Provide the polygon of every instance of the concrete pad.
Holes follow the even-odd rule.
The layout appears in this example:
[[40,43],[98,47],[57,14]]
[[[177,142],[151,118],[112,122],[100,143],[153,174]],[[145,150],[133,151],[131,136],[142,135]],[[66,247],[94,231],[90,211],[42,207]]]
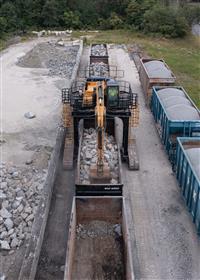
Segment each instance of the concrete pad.
[[200,241],[198,237],[190,215],[182,198],[178,184],[174,175],[159,137],[155,128],[153,117],[149,109],[146,108],[137,70],[134,62],[130,60],[128,53],[121,48],[113,48],[108,51],[113,65],[117,64],[118,68],[125,71],[125,75],[124,79],[130,82],[134,92],[138,93],[139,97],[140,111],[140,121],[139,128],[132,130],[136,137],[137,146],[140,160],[140,171],[129,171],[126,165],[123,166],[124,195],[131,201],[133,226],[132,245],[134,252],[134,268],[136,279],[199,279],[200,271]]

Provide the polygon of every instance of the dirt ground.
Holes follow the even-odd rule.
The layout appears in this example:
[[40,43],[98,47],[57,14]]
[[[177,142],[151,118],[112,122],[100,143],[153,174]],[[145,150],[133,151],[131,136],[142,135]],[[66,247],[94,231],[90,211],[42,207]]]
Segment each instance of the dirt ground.
[[196,230],[186,206],[182,198],[178,184],[172,170],[166,154],[158,136],[150,110],[146,108],[137,70],[133,61],[131,61],[127,52],[120,48],[115,47],[110,50],[111,61],[113,65],[117,63],[118,67],[126,72],[124,79],[130,82],[134,92],[138,93],[139,97],[140,111],[140,127],[134,130],[136,138],[140,164],[140,171],[128,171],[127,166],[123,166],[123,176],[125,196],[130,200],[132,210],[133,226],[131,226],[132,232],[132,243],[134,255],[134,266],[137,279],[200,279],[200,241],[197,235]]
[[[48,70],[44,68],[23,68],[16,65],[16,62],[37,44],[51,39],[47,38],[38,38],[31,41],[10,46],[10,47],[1,53],[1,138],[6,141],[1,145],[1,160],[6,162],[11,161],[15,164],[22,164],[34,154],[36,145],[48,146],[53,147],[55,142],[56,128],[58,125],[60,117],[60,102],[61,98],[60,93],[60,88],[68,85],[69,81],[70,80],[46,76]],[[27,112],[33,112],[37,118],[27,119],[23,115]]]

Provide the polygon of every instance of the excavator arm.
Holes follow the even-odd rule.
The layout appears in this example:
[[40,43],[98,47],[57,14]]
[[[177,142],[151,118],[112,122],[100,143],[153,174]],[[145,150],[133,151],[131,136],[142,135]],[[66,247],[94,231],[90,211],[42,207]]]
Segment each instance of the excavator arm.
[[96,92],[96,105],[95,112],[96,120],[97,140],[97,172],[100,176],[103,172],[104,160],[104,136],[106,120],[106,110],[104,104],[104,94],[103,89],[101,84],[100,83],[97,87]]
[[106,125],[106,108],[104,103],[105,91],[106,86],[104,82],[103,81],[101,82],[97,82],[96,86],[94,90],[94,93],[96,97],[95,117],[97,136],[97,160],[96,165],[92,165],[90,171],[90,177],[91,181],[98,183],[109,183],[111,179],[110,172],[110,170],[107,163],[105,163],[104,158],[104,137]]

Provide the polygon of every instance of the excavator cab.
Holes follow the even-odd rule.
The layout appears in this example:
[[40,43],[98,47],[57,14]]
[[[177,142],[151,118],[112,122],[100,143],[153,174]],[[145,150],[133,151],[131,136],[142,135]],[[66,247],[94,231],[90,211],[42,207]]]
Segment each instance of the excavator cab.
[[119,103],[119,87],[118,83],[114,80],[108,80],[107,83],[107,102],[106,107],[111,107],[109,108],[116,107],[117,107]]

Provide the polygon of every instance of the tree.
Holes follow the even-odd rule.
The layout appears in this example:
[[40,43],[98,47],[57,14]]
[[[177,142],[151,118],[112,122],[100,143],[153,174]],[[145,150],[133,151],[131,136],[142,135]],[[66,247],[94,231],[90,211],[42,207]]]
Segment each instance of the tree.
[[75,12],[70,11],[66,11],[65,13],[64,11],[64,23],[67,29],[68,28],[72,28],[76,29],[81,27],[81,24],[79,14],[76,10]]
[[118,29],[122,27],[123,23],[122,19],[114,12],[112,12],[109,20],[109,25],[111,29]]
[[16,8],[14,4],[12,2],[8,1],[4,3],[3,3],[1,7],[0,14],[0,16],[4,18],[4,23],[6,19],[6,25],[7,31],[14,31],[18,29],[19,27],[19,22],[17,17]]
[[131,25],[133,25],[138,29],[142,29],[143,19],[144,13],[152,8],[157,2],[157,0],[131,0],[126,10],[127,16],[127,23]]
[[7,21],[5,17],[0,17],[0,35],[1,37],[3,33],[6,32],[7,26]]
[[181,12],[182,16],[185,17],[189,25],[192,26],[194,24],[198,24],[200,21],[200,6],[190,6],[186,5],[188,6],[183,6]]
[[58,2],[55,0],[46,0],[46,1],[43,7],[41,15],[42,21],[43,26],[48,27],[55,27],[59,25],[59,21],[58,6]]
[[18,22],[18,27],[19,29],[24,31],[25,30],[32,25],[31,16],[31,6],[32,0],[25,0],[27,1],[21,0],[16,0],[15,3],[17,16]]
[[171,8],[166,9],[165,7],[161,6],[155,6],[152,10],[146,11],[144,15],[144,20],[143,24],[145,32],[156,33],[158,33],[168,37],[182,37],[187,34],[188,27],[185,18],[181,17],[178,12]]

